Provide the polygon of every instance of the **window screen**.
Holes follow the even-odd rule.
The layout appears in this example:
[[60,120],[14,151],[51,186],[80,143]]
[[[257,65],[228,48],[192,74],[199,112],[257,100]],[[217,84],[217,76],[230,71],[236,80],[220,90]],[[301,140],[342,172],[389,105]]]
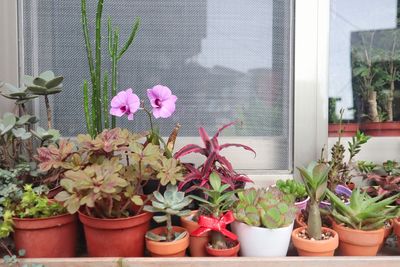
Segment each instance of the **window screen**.
[[[146,90],[157,84],[167,85],[178,98],[176,113],[170,118],[157,120],[163,134],[168,135],[176,121],[182,124],[180,137],[198,137],[198,127],[203,125],[211,135],[223,124],[238,119],[244,122],[223,132],[226,139],[253,145],[258,152],[257,159],[248,158],[252,163],[247,169],[292,170],[292,86],[291,82],[292,62],[291,51],[292,1],[283,0],[106,0],[104,5],[103,44],[104,51],[103,68],[110,69],[106,48],[107,44],[106,15],[112,15],[114,25],[120,25],[121,42],[125,41],[136,16],[141,17],[142,24],[133,45],[123,57],[119,64],[118,89],[132,88],[142,99],[146,99]],[[89,75],[81,24],[80,0],[24,0],[22,5],[24,69],[27,74],[34,74],[49,69],[65,77],[63,92],[52,99],[54,126],[66,137],[86,132],[83,109],[83,79],[89,79]],[[147,117],[139,113],[132,122],[124,118],[117,120],[117,125],[139,131],[149,128]],[[90,29],[93,38],[96,0],[87,0]],[[44,104],[37,104],[41,117],[45,118]],[[238,153],[238,149],[231,152]]]

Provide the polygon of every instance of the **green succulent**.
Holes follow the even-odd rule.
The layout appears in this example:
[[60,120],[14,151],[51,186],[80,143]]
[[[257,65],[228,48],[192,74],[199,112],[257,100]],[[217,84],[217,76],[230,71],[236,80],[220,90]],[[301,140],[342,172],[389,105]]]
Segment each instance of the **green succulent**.
[[152,231],[147,232],[146,237],[152,240],[157,241],[165,241],[170,242],[174,240],[178,240],[182,238],[186,235],[186,232],[180,233],[174,233],[172,225],[172,215],[176,215],[182,217],[190,215],[190,210],[184,208],[189,205],[193,200],[187,196],[186,197],[184,192],[178,191],[178,186],[169,184],[166,189],[163,196],[159,191],[153,192],[153,196],[152,205],[145,205],[144,210],[149,212],[156,213],[163,213],[163,215],[157,215],[152,218],[158,223],[167,222],[167,235],[157,235],[151,232]]
[[36,95],[32,95],[28,90],[26,87],[17,87],[11,84],[7,83],[1,83],[0,81],[0,94],[5,97],[12,100],[15,100],[17,105],[23,104],[32,99],[36,98],[38,96]]
[[322,228],[321,215],[320,213],[319,204],[324,197],[327,186],[328,180],[328,176],[330,172],[330,166],[324,163],[311,162],[306,168],[297,168],[300,172],[302,178],[305,185],[306,190],[310,198],[308,205],[308,216],[307,229],[308,235],[316,240],[321,240]]
[[294,204],[295,199],[293,195],[283,193],[282,191],[275,187],[271,187],[266,189],[257,189],[253,188],[247,189],[238,193],[238,200],[234,209],[234,213],[237,220],[252,226],[261,227],[272,229],[286,227],[292,223],[297,210]]
[[371,197],[365,192],[361,192],[359,188],[355,188],[352,192],[350,199],[350,205],[345,205],[342,200],[329,190],[327,190],[327,194],[330,199],[333,206],[331,214],[334,218],[336,222],[345,224],[348,227],[360,230],[374,230],[382,228],[387,220],[398,217],[400,216],[400,207],[396,205],[390,206],[400,195],[400,194],[397,194],[388,198],[382,199],[385,196],[381,195],[375,197]]
[[27,87],[28,92],[29,92],[34,95],[49,95],[58,93],[62,91],[62,85],[63,77],[61,76],[56,76],[53,72],[49,70],[42,73],[37,77],[34,77],[26,75],[25,78],[25,84]]
[[276,186],[284,193],[287,194],[291,194],[295,196],[295,198],[301,199],[307,196],[307,193],[304,184],[295,180],[291,179],[287,180],[279,180],[276,182]]

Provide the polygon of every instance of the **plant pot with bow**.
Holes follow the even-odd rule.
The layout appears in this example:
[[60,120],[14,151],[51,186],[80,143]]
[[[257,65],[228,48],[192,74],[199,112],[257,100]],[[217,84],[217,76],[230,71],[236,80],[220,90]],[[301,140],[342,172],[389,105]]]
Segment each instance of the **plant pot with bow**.
[[237,190],[230,190],[228,184],[222,184],[220,176],[215,171],[209,176],[211,187],[211,189],[201,188],[208,197],[207,199],[192,195],[191,197],[201,203],[201,207],[207,210],[212,216],[207,216],[201,215],[198,220],[199,228],[192,233],[193,236],[201,236],[206,233],[210,233],[210,238],[209,243],[205,244],[207,253],[211,256],[222,257],[233,257],[237,256],[240,248],[240,244],[236,235],[228,230],[227,226],[235,220],[232,210],[235,201],[234,196]]

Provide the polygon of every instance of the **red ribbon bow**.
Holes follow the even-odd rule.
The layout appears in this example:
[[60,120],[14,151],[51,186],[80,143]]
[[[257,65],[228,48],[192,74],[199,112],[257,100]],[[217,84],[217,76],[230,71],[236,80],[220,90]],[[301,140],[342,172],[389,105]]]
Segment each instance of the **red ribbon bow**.
[[227,230],[226,226],[234,221],[235,221],[232,211],[228,211],[222,216],[218,219],[218,218],[204,216],[200,215],[198,223],[201,226],[190,234],[196,236],[201,236],[201,235],[210,231],[216,231],[221,233],[225,236],[233,240],[237,240],[237,236],[233,233]]

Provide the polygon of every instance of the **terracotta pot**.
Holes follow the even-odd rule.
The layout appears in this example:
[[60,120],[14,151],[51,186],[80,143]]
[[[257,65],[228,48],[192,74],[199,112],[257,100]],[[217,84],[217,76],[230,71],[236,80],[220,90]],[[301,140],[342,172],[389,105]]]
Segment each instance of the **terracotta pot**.
[[[189,248],[190,254],[193,257],[204,257],[208,256],[207,251],[206,253],[205,245],[208,244],[209,240],[209,235],[210,234],[206,233],[198,237],[190,235],[190,242]],[[197,211],[192,211],[190,216],[186,217],[181,217],[181,226],[187,230],[189,234],[190,234],[194,231],[199,228],[199,226],[197,222],[190,220]]]
[[144,245],[145,233],[148,231],[152,214],[147,212],[132,217],[113,219],[103,219],[91,217],[79,212],[79,217],[84,226],[84,230],[86,239],[88,253],[90,257],[144,257]]
[[393,220],[393,230],[396,236],[397,236],[398,247],[400,250],[400,218],[398,218]]
[[[168,242],[159,242],[151,240],[146,238],[146,246],[150,253],[152,257],[184,257],[187,249],[189,245],[189,235],[185,228],[180,227],[176,226],[173,226],[173,230],[180,233],[187,232],[187,234],[181,239],[176,241]],[[152,232],[159,235],[166,232],[166,227],[163,226],[150,230]]]
[[380,246],[379,249],[380,250],[384,247],[386,240],[391,233],[393,229],[393,219],[392,219],[390,220],[389,221],[389,227],[385,226],[384,229],[384,237],[383,241]]
[[76,215],[64,214],[66,215],[53,216],[53,217],[37,219],[30,219],[13,218],[14,226],[14,239],[16,250],[24,249],[26,252],[25,257],[30,258],[45,258],[68,257],[74,257],[75,253],[77,234],[77,220]]
[[324,232],[328,231],[333,233],[333,238],[326,240],[309,240],[298,237],[298,233],[307,227],[301,227],[294,230],[291,235],[293,244],[296,248],[298,252],[299,256],[333,256],[335,251],[339,244],[339,240],[338,235],[334,230],[327,228],[323,227],[322,229]]
[[207,252],[209,256],[218,257],[237,257],[240,249],[240,242],[237,242],[236,246],[226,249],[215,249],[208,245],[207,243],[205,247]]
[[339,251],[342,256],[376,256],[380,245],[383,241],[384,235],[384,228],[377,230],[367,231],[352,229],[336,223],[337,222],[333,222],[333,229],[338,233],[339,237]]
[[300,227],[306,227],[307,225],[305,221],[304,220],[302,213],[297,213],[299,214],[296,214],[294,225],[294,229],[296,229]]
[[[345,137],[353,137],[356,133],[359,128],[359,127],[358,123],[342,123],[342,136]],[[338,137],[339,135],[340,124],[338,123],[330,123],[328,127],[328,136],[331,137]]]
[[392,122],[373,122],[363,123],[360,125],[360,129],[366,134],[372,136],[400,136],[400,122],[394,121]]

